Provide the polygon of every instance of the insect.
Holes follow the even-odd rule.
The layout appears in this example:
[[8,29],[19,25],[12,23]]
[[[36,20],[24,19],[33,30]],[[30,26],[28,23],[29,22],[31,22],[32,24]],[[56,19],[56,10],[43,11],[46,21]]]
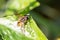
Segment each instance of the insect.
[[23,33],[25,32],[25,23],[26,25],[28,18],[29,20],[29,15],[25,15],[21,17],[20,17],[17,23],[17,24],[20,28]]
[[24,26],[27,22],[28,18],[29,20],[29,15],[23,15],[25,16],[20,17],[18,21],[17,25],[21,27],[25,27]]

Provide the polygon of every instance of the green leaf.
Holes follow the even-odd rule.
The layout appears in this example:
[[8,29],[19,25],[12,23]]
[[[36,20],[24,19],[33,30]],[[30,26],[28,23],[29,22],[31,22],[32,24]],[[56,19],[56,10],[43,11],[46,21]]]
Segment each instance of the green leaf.
[[20,33],[18,33],[14,31],[10,28],[8,28],[5,26],[0,24],[0,34],[1,36],[0,37],[3,37],[1,38],[0,39],[7,40],[32,40],[32,39],[27,37]]
[[[8,3],[8,9],[7,10],[9,10],[11,12],[18,12],[15,14],[19,14],[17,13],[24,15],[26,14],[31,10],[40,5],[40,3],[35,0],[10,0]],[[9,14],[8,11],[7,11],[6,15],[12,15],[14,14]]]
[[31,18],[30,23],[32,29],[36,32],[37,36],[36,40],[48,40],[46,37],[38,27],[33,19],[34,18]]
[[[45,35],[42,32],[38,27],[33,19],[33,18],[29,17],[29,21],[27,21],[27,24],[25,26],[26,31],[29,33],[29,35],[27,34],[27,36],[24,36],[25,34],[22,33],[23,34],[19,33],[11,29],[11,27],[9,28],[9,24],[5,25],[3,23],[0,23],[0,34],[2,36],[2,39],[6,39],[6,40],[19,40],[20,38],[21,40],[48,40]],[[11,22],[12,21],[11,17],[13,18],[13,16],[10,16],[10,18],[8,20],[11,20],[11,21],[10,21],[11,23],[10,24],[13,24],[13,22]],[[14,26],[12,25],[13,28],[15,25]],[[8,21],[6,20],[6,22]],[[15,20],[12,20],[15,21]],[[11,39],[12,36],[12,39]],[[19,37],[17,38],[17,37]],[[6,19],[6,18],[5,19]],[[1,25],[2,24],[2,25]],[[7,25],[8,25],[8,26]]]

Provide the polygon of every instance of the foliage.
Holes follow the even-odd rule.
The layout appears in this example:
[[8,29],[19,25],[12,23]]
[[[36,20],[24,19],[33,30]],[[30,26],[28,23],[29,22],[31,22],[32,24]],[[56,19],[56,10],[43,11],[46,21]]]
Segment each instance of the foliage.
[[[1,39],[6,40],[48,40],[38,27],[33,19],[31,15],[30,14],[29,20],[28,20],[26,25],[24,25],[25,27],[25,29],[29,34],[30,35],[26,34],[28,35],[27,37],[24,33],[20,32],[15,32],[17,31],[11,28],[13,26],[14,27],[16,26],[11,25],[11,26],[7,24],[6,25],[3,23],[2,22],[0,19],[0,39],[3,40]],[[6,11],[5,12],[5,17],[2,17],[4,20],[2,20],[7,23],[7,20],[11,20],[9,21],[12,22],[11,24],[13,24],[14,21],[19,21],[17,20],[18,18],[16,15],[16,14],[23,15],[23,16],[29,13],[29,11],[38,6],[39,6],[39,3],[35,0],[22,0],[24,1],[20,0],[11,0],[9,1],[8,2],[8,7]],[[4,21],[5,20],[6,18],[6,21]],[[9,27],[10,27],[10,28],[9,29]],[[18,31],[19,31],[19,30],[18,29]]]

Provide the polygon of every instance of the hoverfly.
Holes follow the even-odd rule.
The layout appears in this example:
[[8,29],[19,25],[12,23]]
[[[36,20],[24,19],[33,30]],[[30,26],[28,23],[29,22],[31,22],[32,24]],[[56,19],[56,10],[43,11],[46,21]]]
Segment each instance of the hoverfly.
[[26,15],[22,16],[18,19],[17,25],[22,29],[20,30],[24,31],[25,30],[24,27],[25,29],[25,24],[26,24],[29,18],[29,14]]
[[25,25],[27,22],[29,18],[30,14],[27,14],[23,16],[18,14],[19,13],[15,10],[14,9],[15,14],[18,18],[17,26],[20,27],[21,31],[23,32],[25,29]]

